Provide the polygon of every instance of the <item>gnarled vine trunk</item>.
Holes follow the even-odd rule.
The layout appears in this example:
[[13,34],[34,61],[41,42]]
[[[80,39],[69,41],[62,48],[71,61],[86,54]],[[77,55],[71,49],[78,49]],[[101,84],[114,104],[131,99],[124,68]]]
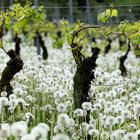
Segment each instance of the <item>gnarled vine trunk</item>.
[[15,50],[16,54],[20,56],[20,48],[21,38],[17,35],[19,34],[16,34],[14,39],[15,43]]
[[[92,53],[91,57],[86,58],[82,55],[81,51],[81,47],[78,47],[77,44],[74,43],[71,45],[72,49],[73,56],[77,65],[76,71],[73,79],[74,83],[73,87],[74,89],[73,95],[74,101],[74,103],[75,109],[80,108],[82,107],[82,103],[85,102],[89,102],[90,100],[89,93],[88,95],[91,84],[91,82],[94,78],[94,71],[93,71],[97,65],[96,66],[96,62],[100,49],[98,48],[92,48]],[[90,111],[87,111],[86,121],[89,122],[89,117]]]
[[109,37],[108,39],[108,45],[105,47],[104,54],[106,54],[110,51],[111,47],[111,43],[112,41]]
[[42,38],[41,34],[37,31],[36,34],[37,32],[37,36],[39,43],[39,44],[43,51],[42,56],[42,57],[45,61],[48,57],[48,52],[43,39]]
[[75,108],[81,108],[82,103],[85,102],[89,102],[90,100],[89,94],[88,93],[90,88],[91,82],[94,78],[94,71],[93,71],[97,65],[96,64],[96,60],[98,56],[100,49],[98,48],[93,48],[92,51],[92,56],[87,58],[84,58],[84,57],[77,63],[77,67],[76,72],[74,76],[74,94],[73,92],[74,102]]
[[120,63],[119,68],[121,72],[122,77],[123,76],[126,76],[127,75],[127,71],[124,63],[126,60],[128,56],[128,54],[130,51],[131,45],[130,47],[130,43],[129,41],[128,46],[126,53],[120,57]]
[[10,58],[10,59],[7,63],[7,65],[3,71],[2,74],[0,81],[0,93],[3,91],[7,91],[8,94],[7,97],[11,94],[12,94],[12,91],[13,89],[10,83],[10,82],[13,78],[15,74],[19,72],[22,68],[23,66],[23,62],[20,58],[16,53],[15,51],[11,49],[11,50],[8,51],[7,54]]

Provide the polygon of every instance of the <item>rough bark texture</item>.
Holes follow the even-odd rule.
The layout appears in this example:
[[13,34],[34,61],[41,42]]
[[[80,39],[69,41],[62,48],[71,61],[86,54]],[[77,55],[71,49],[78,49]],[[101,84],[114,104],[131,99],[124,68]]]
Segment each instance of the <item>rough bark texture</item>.
[[123,76],[126,76],[127,75],[127,71],[124,63],[127,58],[128,54],[130,51],[130,47],[131,47],[129,42],[128,47],[126,53],[122,56],[120,58],[120,63],[119,68],[121,72],[122,77]]
[[[89,94],[89,90],[91,86],[91,82],[94,78],[94,71],[93,71],[97,65],[96,64],[96,60],[98,56],[100,49],[98,48],[92,48],[92,56],[87,58],[86,58],[80,53],[81,48],[77,47],[76,43],[75,45],[74,43],[72,47],[76,47],[77,48],[73,48],[72,52],[75,59],[76,65],[77,63],[77,68],[73,79],[74,83],[73,87],[74,87],[73,97],[74,99],[74,103],[75,109],[80,108],[82,107],[82,103],[85,102],[89,102],[90,100]],[[90,111],[87,111],[86,121],[89,122],[89,119]],[[90,139],[89,137],[88,139]]]
[[112,41],[109,37],[108,39],[108,45],[105,47],[104,54],[106,54],[110,51],[111,47],[111,43]]
[[21,38],[16,34],[14,39],[15,43],[15,50],[16,54],[20,56],[20,48]]
[[39,43],[43,51],[42,57],[45,61],[48,57],[48,52],[44,42],[42,38],[42,37],[39,32],[37,32],[37,36],[39,41]]
[[10,82],[13,78],[15,74],[19,72],[22,68],[23,66],[23,62],[20,58],[16,53],[15,51],[11,49],[11,51],[10,49],[7,53],[10,58],[10,59],[7,63],[7,65],[3,71],[2,74],[0,81],[0,93],[5,90],[6,90],[8,94],[7,96],[8,96],[12,93],[12,89],[13,89],[10,83]]
[[100,50],[98,49],[100,48],[93,48],[92,51],[92,56],[87,58],[85,58],[81,55],[79,58],[80,61],[77,63],[77,67],[76,72],[74,76],[74,94],[73,92],[74,102],[75,108],[81,108],[82,103],[85,102],[89,102],[90,100],[90,98],[88,94],[90,88],[91,82],[94,78],[94,73],[93,69],[94,70],[96,66],[96,60],[98,56]]

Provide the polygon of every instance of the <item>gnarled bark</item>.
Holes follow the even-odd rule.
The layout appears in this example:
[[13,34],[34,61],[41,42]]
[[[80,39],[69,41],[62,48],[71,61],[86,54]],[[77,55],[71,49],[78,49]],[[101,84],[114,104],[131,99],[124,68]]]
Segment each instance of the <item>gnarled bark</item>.
[[20,58],[16,53],[15,51],[11,49],[11,50],[8,51],[7,54],[10,58],[10,59],[7,63],[7,65],[3,71],[2,74],[0,81],[0,93],[5,90],[6,90],[8,94],[7,96],[8,96],[12,93],[12,89],[13,89],[10,83],[10,82],[13,78],[15,74],[19,72],[22,68],[23,66],[23,62]]
[[15,43],[15,50],[16,54],[20,56],[20,48],[21,38],[17,35],[19,34],[16,34],[14,39]]
[[104,54],[106,54],[110,51],[111,47],[111,43],[112,41],[109,37],[108,39],[108,45],[105,47]]
[[43,39],[42,38],[41,34],[37,31],[37,37],[39,41],[40,47],[41,47],[43,51],[42,56],[42,57],[45,61],[48,57],[48,52]]
[[74,94],[73,92],[74,102],[75,108],[81,108],[82,103],[85,102],[89,102],[90,100],[89,94],[88,93],[90,88],[91,82],[94,78],[94,71],[93,71],[97,65],[96,64],[96,60],[98,56],[100,49],[98,48],[93,48],[92,51],[92,56],[87,58],[84,58],[78,49],[77,48],[77,53],[79,53],[79,58],[78,60],[76,56],[75,59],[75,60],[77,64],[77,67],[76,72],[73,79],[74,83]]
[[127,75],[127,71],[124,63],[126,61],[128,54],[130,51],[131,45],[130,47],[130,43],[129,41],[128,46],[126,53],[120,57],[120,63],[119,68],[121,72],[122,77],[123,76],[126,76]]

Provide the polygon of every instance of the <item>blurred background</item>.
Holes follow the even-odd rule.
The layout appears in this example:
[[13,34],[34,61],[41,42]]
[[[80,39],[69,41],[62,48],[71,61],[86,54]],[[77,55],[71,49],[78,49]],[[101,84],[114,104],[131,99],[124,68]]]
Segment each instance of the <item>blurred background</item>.
[[[55,22],[59,22],[59,20],[63,18],[68,20],[72,23],[77,20],[79,20],[82,22],[92,24],[99,24],[97,20],[97,15],[101,12],[110,7],[110,3],[113,3],[115,8],[119,11],[117,18],[111,20],[110,24],[118,24],[120,20],[124,20],[125,19],[131,21],[135,21],[140,19],[140,0],[29,0],[33,3],[32,4],[36,6],[41,5],[45,6],[47,16],[47,20]],[[24,5],[25,4],[27,0],[0,0],[0,6],[1,10],[6,10],[6,8],[7,8],[15,2],[18,2]]]

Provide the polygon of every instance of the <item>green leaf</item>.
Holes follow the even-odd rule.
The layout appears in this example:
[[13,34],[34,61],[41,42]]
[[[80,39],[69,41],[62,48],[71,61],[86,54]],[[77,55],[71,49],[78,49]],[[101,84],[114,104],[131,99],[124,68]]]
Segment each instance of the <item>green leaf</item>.
[[77,41],[77,37],[75,35],[74,40],[73,42],[76,43]]
[[112,16],[117,17],[118,13],[118,10],[114,9],[113,8],[111,15],[111,17],[114,17]]
[[20,31],[19,26],[18,28],[18,24],[14,24],[13,26],[13,30],[17,33],[21,32]]
[[74,31],[76,31],[80,28],[78,24],[77,23],[74,27]]
[[72,40],[72,35],[67,35],[67,38],[66,39],[69,44],[71,44]]
[[137,34],[132,34],[130,37],[130,41],[133,43],[131,44],[138,45],[140,44],[140,33],[135,33]]
[[110,9],[106,9],[105,11],[106,15],[108,15],[109,17],[111,10]]
[[104,13],[99,14],[97,20],[99,21],[103,21],[101,22],[105,23],[107,19],[107,15],[106,12],[102,12]]
[[109,10],[111,9],[106,9],[105,11],[99,14],[97,19],[98,21],[102,21],[104,23],[107,21],[111,11]]

